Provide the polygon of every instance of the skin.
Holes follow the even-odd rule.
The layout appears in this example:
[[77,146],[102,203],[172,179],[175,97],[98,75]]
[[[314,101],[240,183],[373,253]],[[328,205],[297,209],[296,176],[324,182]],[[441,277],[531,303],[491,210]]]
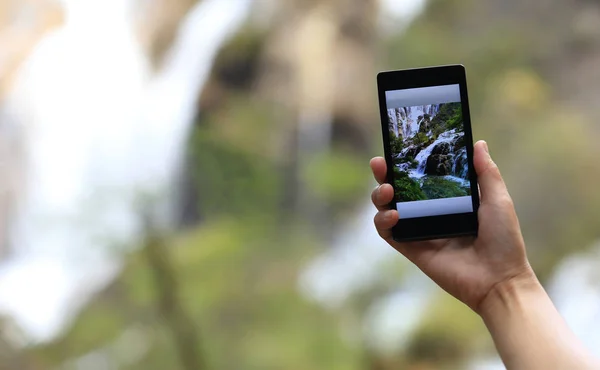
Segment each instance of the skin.
[[600,369],[596,361],[571,331],[555,308],[536,276],[528,260],[525,245],[513,203],[497,166],[490,156],[487,143],[480,141],[474,146],[474,164],[480,186],[481,204],[478,212],[479,224],[478,236],[421,242],[399,243],[392,239],[392,230],[399,218],[398,211],[388,209],[395,195],[392,186],[385,183],[387,169],[385,159],[380,157],[373,158],[370,164],[375,178],[380,185],[372,192],[372,200],[378,211],[374,219],[379,235],[395,249],[412,262],[444,290],[461,301],[482,317],[493,338],[499,353],[508,369]]

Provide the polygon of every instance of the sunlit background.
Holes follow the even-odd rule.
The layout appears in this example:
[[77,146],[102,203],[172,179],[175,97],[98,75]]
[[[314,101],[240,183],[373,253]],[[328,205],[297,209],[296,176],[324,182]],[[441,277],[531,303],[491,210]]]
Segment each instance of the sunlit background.
[[311,0],[0,0],[0,370],[78,369],[93,370],[134,369],[299,369],[355,370],[503,369],[479,318],[447,296],[377,238],[371,222],[375,211],[369,202],[373,183],[367,160],[382,153],[375,76],[381,70],[455,63],[467,66],[475,139],[486,139],[514,197],[533,264],[569,324],[593,351],[600,351],[600,75],[600,3],[587,0]]

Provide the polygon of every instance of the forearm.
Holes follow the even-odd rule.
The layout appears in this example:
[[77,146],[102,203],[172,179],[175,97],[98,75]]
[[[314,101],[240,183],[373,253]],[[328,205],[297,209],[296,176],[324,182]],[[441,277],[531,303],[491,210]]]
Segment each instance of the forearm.
[[564,369],[600,369],[598,365],[579,339],[574,334],[557,311],[544,289],[532,273],[531,277],[517,278],[495,288],[486,299],[482,305],[480,313],[491,334],[502,359],[509,370]]

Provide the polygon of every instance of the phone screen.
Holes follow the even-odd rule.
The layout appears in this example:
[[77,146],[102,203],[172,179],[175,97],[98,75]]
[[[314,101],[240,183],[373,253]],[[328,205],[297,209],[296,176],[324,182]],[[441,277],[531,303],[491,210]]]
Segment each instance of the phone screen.
[[470,180],[470,173],[462,105],[460,84],[447,85],[395,90],[385,92],[389,126],[389,136],[394,172],[395,203],[401,219],[469,213],[474,211]]

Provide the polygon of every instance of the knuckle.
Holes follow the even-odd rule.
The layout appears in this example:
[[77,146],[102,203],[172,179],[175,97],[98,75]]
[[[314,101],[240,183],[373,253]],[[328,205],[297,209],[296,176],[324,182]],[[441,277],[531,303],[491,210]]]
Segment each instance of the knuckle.
[[480,176],[489,176],[493,178],[495,180],[499,180],[501,179],[501,175],[499,169],[497,165],[494,161],[490,159],[482,172]]
[[377,229],[379,229],[380,226],[383,221],[383,217],[382,212],[378,212],[374,217],[374,223]]
[[371,196],[372,202],[376,205],[378,205],[379,201],[378,203],[380,187],[376,187],[372,192]]

